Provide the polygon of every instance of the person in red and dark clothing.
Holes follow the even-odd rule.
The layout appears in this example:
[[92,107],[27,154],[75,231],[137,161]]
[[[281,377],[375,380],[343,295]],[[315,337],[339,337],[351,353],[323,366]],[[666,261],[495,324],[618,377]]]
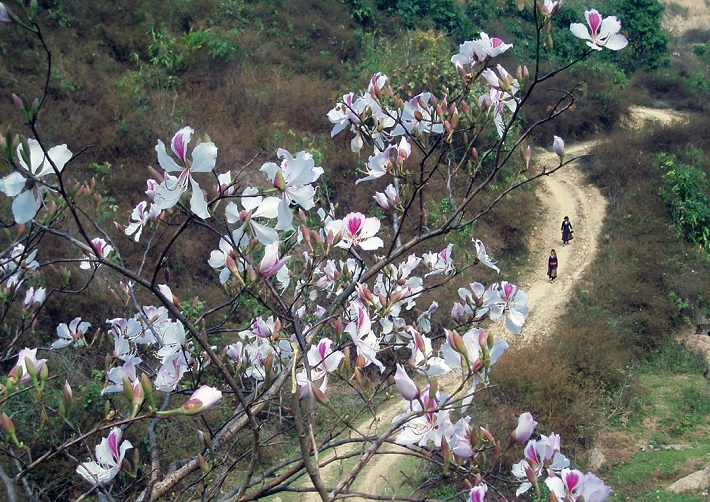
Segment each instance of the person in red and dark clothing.
[[552,249],[548,260],[548,272],[547,274],[550,279],[550,282],[554,282],[557,276],[558,260],[556,253],[554,249]]

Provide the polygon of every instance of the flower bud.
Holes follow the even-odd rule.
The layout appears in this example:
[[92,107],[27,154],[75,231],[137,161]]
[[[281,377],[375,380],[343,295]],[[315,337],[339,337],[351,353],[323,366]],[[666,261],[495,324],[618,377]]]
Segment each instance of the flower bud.
[[43,364],[40,369],[39,373],[40,381],[40,386],[43,388],[46,383],[47,379],[49,375],[48,366],[47,364]]
[[0,421],[2,425],[3,428],[8,435],[15,435],[15,429],[14,425],[12,421],[4,411],[0,417]]
[[137,415],[144,401],[145,397],[145,392],[141,383],[137,381],[133,385],[132,408],[131,418],[135,418]]
[[324,392],[317,386],[313,382],[309,382],[310,387],[311,389],[311,393],[315,399],[318,404],[327,405],[329,402]]
[[528,412],[519,415],[517,428],[511,433],[510,442],[513,443],[522,444],[528,441],[538,423],[534,421],[532,415]]
[[124,376],[122,379],[122,384],[124,396],[128,402],[132,402],[133,398],[133,388],[131,382],[129,378]]
[[287,184],[282,171],[278,170],[274,178],[273,182],[273,186],[279,190],[282,191],[286,191],[287,187]]
[[209,435],[200,430],[198,430],[198,439],[203,449],[207,449],[212,450],[213,446],[211,439]]
[[407,374],[403,366],[398,363],[394,379],[395,383],[400,393],[405,400],[411,402],[418,398],[420,391],[414,382]]
[[560,158],[560,162],[563,162],[565,154],[564,147],[564,142],[562,138],[558,136],[554,136],[553,147],[553,152]]
[[201,453],[198,453],[197,458],[198,456],[198,463],[201,470],[205,473],[209,472],[211,468],[209,464],[202,455]]

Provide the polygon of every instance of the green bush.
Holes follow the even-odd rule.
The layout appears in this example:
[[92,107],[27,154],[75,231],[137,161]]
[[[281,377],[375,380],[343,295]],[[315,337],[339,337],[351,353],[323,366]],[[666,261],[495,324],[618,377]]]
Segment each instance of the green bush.
[[658,192],[668,210],[668,215],[671,222],[671,227],[679,237],[684,238],[705,249],[710,251],[710,207],[708,206],[710,187],[706,174],[702,169],[702,165],[690,165],[679,161],[674,154],[660,153],[656,155],[656,162],[659,168],[663,170],[661,187]]

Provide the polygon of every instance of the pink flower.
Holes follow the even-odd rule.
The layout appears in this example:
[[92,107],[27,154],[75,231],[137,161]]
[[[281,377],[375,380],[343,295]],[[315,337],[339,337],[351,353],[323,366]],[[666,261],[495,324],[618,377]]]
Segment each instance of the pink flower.
[[373,250],[382,247],[384,244],[381,238],[375,236],[380,227],[380,221],[374,217],[366,217],[362,213],[357,212],[350,213],[342,220],[335,220],[330,222],[326,225],[326,229],[336,235],[341,234],[341,239],[336,245],[339,247],[347,249],[357,245],[364,250]]
[[122,433],[121,429],[117,427],[112,429],[107,438],[103,438],[100,444],[96,446],[95,451],[96,461],[91,461],[82,463],[77,467],[76,472],[89,482],[93,484],[102,484],[110,481],[116,476],[120,469],[127,449],[133,448],[129,441],[124,441],[119,445],[121,441]]
[[480,32],[481,38],[477,40],[467,41],[460,45],[459,53],[451,58],[451,62],[455,64],[466,65],[481,63],[504,52],[512,46],[512,44],[505,44],[500,38],[494,37],[490,37],[484,32]]
[[470,502],[484,502],[487,491],[487,486],[485,483],[478,485],[471,489],[470,494]]
[[496,272],[500,272],[500,268],[495,265],[496,262],[491,259],[488,255],[485,248],[484,244],[478,239],[472,239],[475,244],[477,256],[479,261],[484,265],[496,271]]
[[585,16],[588,24],[591,29],[591,35],[586,26],[580,23],[571,23],[570,28],[573,35],[580,39],[587,40],[586,44],[593,49],[601,51],[603,47],[613,50],[619,50],[625,48],[629,41],[622,34],[618,33],[621,29],[621,24],[615,16],[610,16],[603,19],[597,10],[593,9],[589,11],[585,11]]
[[604,482],[591,472],[584,475],[581,471],[565,468],[561,470],[558,477],[552,470],[549,470],[549,477],[544,481],[552,493],[554,493],[558,500],[573,502],[577,500],[583,500],[586,502],[602,502],[606,501],[610,493],[610,488],[604,484]]
[[398,190],[394,185],[390,184],[385,189],[384,193],[380,192],[376,192],[375,196],[372,196],[375,200],[382,208],[386,210],[394,208],[402,202],[401,196],[399,195]]
[[[86,270],[90,269],[93,262],[90,260],[95,260],[97,257],[102,258],[107,258],[113,251],[113,247],[102,238],[94,238],[91,242],[91,246],[95,253],[90,253],[89,256],[84,256],[84,260],[80,264],[80,268]],[[100,263],[94,263],[96,267],[100,266]]]
[[314,199],[315,189],[312,185],[324,172],[322,168],[315,166],[313,156],[309,153],[304,151],[298,152],[295,158],[285,149],[278,149],[277,154],[282,160],[280,165],[270,162],[263,165],[260,170],[266,174],[273,184],[281,193],[281,199],[278,205],[278,218],[275,230],[292,230],[293,213],[290,208],[291,203],[296,203],[305,210],[312,209],[315,205]]
[[[213,171],[216,165],[217,149],[213,142],[206,142],[198,144],[192,151],[191,161],[187,159],[187,147],[194,131],[191,127],[185,126],[174,135],[171,144],[171,149],[181,162],[182,166],[177,163],[167,153],[164,143],[160,139],[155,148],[160,166],[166,171],[166,177],[156,190],[154,202],[160,210],[172,208],[177,204],[190,185],[192,190],[190,205],[192,212],[204,219],[209,218],[209,213],[204,195],[199,185],[192,177],[193,173],[205,173]],[[168,175],[172,172],[180,173],[177,177]]]
[[131,223],[125,228],[124,233],[129,236],[133,235],[134,242],[139,242],[144,226],[152,221],[156,221],[160,215],[161,212],[155,204],[151,203],[149,210],[147,201],[142,201],[134,208],[131,214]]
[[204,385],[192,393],[188,401],[185,402],[182,407],[184,414],[189,415],[194,415],[201,414],[213,408],[218,403],[222,396],[222,392],[215,388]]
[[273,276],[281,269],[290,258],[290,256],[286,256],[279,260],[278,255],[279,242],[275,242],[264,246],[264,255],[260,263],[257,268],[257,271],[261,277],[266,278]]
[[538,423],[534,421],[532,415],[528,412],[521,414],[518,420],[518,425],[513,434],[511,438],[515,442],[519,444],[525,443],[529,439]]

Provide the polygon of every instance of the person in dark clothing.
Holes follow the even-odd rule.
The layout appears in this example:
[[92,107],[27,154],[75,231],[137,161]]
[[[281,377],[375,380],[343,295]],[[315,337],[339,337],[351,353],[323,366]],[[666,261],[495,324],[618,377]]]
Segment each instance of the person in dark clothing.
[[573,229],[570,221],[568,216],[565,216],[563,220],[561,228],[563,245],[569,244],[569,241],[573,239]]
[[554,249],[552,249],[548,260],[548,272],[547,274],[550,279],[550,282],[554,282],[557,276],[558,261],[556,253]]

